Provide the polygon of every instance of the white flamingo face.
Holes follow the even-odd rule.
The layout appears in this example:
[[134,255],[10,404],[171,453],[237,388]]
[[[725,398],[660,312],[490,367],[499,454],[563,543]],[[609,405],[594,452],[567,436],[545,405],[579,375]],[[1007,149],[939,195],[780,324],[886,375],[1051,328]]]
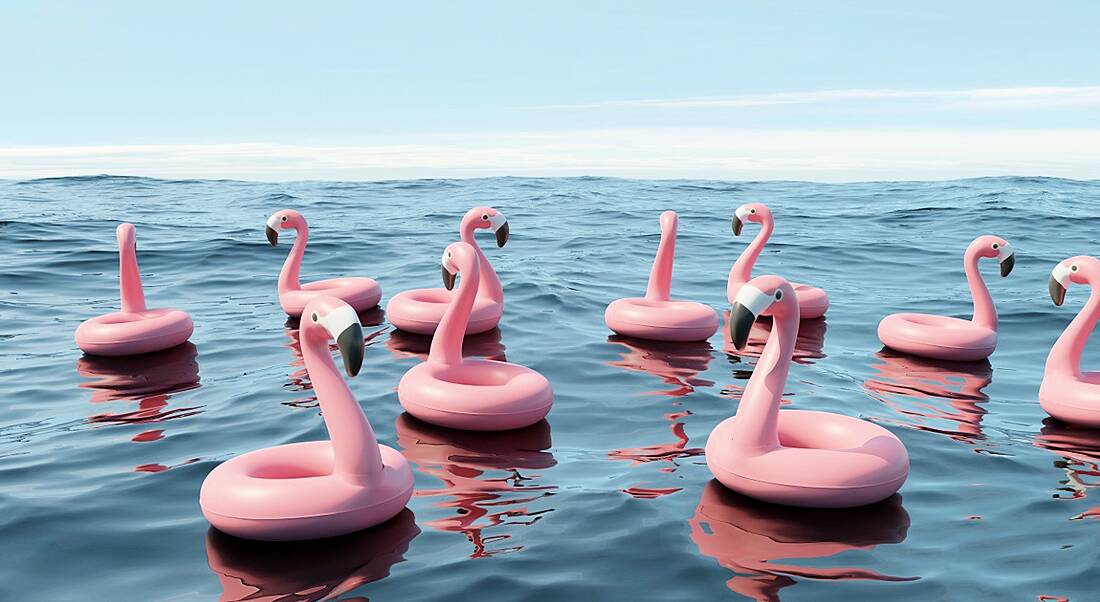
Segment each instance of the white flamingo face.
[[754,317],[758,317],[776,300],[775,296],[767,294],[755,287],[748,284],[743,284],[735,298],[735,304],[739,304],[753,314]]

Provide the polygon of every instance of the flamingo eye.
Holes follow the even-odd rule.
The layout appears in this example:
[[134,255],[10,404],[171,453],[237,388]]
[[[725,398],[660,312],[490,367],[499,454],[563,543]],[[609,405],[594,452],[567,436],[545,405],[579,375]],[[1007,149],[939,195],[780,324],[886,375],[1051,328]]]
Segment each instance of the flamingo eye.
[[490,219],[488,214],[484,214],[483,213],[482,218],[484,221],[488,221]]
[[447,257],[449,258],[453,255],[452,254],[449,250],[447,253]]
[[775,293],[774,297],[776,301],[778,301],[782,299],[783,295],[782,291],[777,290]]
[[284,222],[286,222],[288,219],[288,217],[284,215],[284,216],[281,217],[281,221]]
[[1076,265],[1072,265],[1070,269],[1075,272],[1078,271],[1078,266]]
[[754,208],[752,208],[748,211],[752,214],[754,214],[756,213],[756,209]]
[[993,243],[992,246],[993,249],[996,250],[998,249],[1000,245],[997,243]]
[[319,317],[317,312],[313,312],[311,316],[311,320],[315,323],[319,321]]

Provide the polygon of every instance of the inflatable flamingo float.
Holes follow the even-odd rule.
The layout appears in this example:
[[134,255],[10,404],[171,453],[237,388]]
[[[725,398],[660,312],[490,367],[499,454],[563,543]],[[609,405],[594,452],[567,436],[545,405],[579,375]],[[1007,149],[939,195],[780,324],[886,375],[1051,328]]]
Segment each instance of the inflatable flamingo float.
[[1089,286],[1091,290],[1088,300],[1082,309],[1066,328],[1049,352],[1039,393],[1040,406],[1053,417],[1066,422],[1100,428],[1100,372],[1082,372],[1081,367],[1081,356],[1088,339],[1100,317],[1100,260],[1089,256],[1075,256],[1062,261],[1054,267],[1049,282],[1049,293],[1055,304],[1060,306],[1070,285],[1075,283]]
[[371,278],[361,277],[349,277],[330,279],[301,284],[299,278],[301,262],[308,240],[309,229],[306,219],[299,212],[289,209],[284,209],[270,216],[266,223],[266,236],[272,246],[277,246],[280,230],[296,229],[297,237],[279,275],[278,290],[280,303],[285,312],[292,317],[302,317],[305,306],[309,301],[321,295],[336,297],[349,305],[358,313],[376,306],[381,298],[381,286]]
[[136,233],[133,224],[123,223],[118,226],[116,233],[119,249],[119,263],[121,310],[92,318],[82,323],[75,332],[75,342],[81,350],[91,355],[112,356],[134,355],[164,350],[187,342],[193,331],[193,324],[190,316],[185,312],[177,309],[147,309],[136,254]]
[[974,305],[973,318],[968,320],[946,316],[915,313],[899,313],[886,316],[878,325],[878,337],[883,344],[892,349],[913,355],[934,359],[954,361],[975,361],[987,358],[996,348],[998,319],[995,306],[980,273],[978,264],[981,258],[997,258],[1000,265],[1000,275],[1005,278],[1012,270],[1015,262],[1014,252],[1008,242],[996,236],[985,235],[977,238],[968,247],[964,256],[964,266]]
[[718,315],[712,307],[696,302],[669,299],[675,252],[675,247],[678,216],[674,211],[666,211],[659,216],[662,234],[652,269],[645,297],[641,298],[624,298],[612,302],[605,311],[605,322],[610,329],[623,336],[660,341],[685,342],[705,340],[715,333],[718,327]]
[[[487,258],[475,240],[475,231],[486,228],[495,234],[497,246],[502,247],[507,243],[509,235],[509,225],[503,214],[490,207],[480,206],[467,211],[460,224],[460,240],[472,246],[477,254],[480,274],[478,291],[466,328],[466,335],[490,331],[498,325],[503,312],[503,291],[501,283]],[[400,292],[388,302],[386,311],[390,322],[398,329],[413,333],[430,335],[434,333],[450,303],[452,291],[442,288],[429,288]]]
[[792,286],[779,276],[759,276],[742,286],[732,307],[731,336],[736,348],[744,347],[756,318],[768,311],[774,320],[766,346],[744,390],[736,415],[718,424],[710,434],[705,449],[707,464],[714,476],[728,488],[768,502],[807,507],[849,507],[873,503],[893,495],[906,480],[909,469],[908,453],[900,440],[887,429],[867,421],[826,412],[779,409],[796,342],[800,308]]
[[442,258],[442,276],[446,289],[454,289],[456,275],[461,275],[461,280],[441,320],[426,361],[410,369],[399,382],[398,393],[401,405],[413,416],[430,423],[451,428],[490,431],[514,429],[534,424],[546,416],[552,406],[553,394],[549,381],[538,372],[517,364],[483,359],[463,358],[462,351],[463,338],[479,286],[479,255],[472,245],[459,241],[447,247]]
[[[740,236],[745,223],[750,222],[760,224],[761,228],[757,235],[736,261],[730,271],[727,284],[727,297],[730,303],[734,303],[737,294],[741,287],[752,278],[751,272],[774,229],[774,220],[770,209],[762,203],[748,203],[737,208],[732,219],[732,227],[735,235]],[[825,292],[820,288],[804,284],[792,283],[799,304],[801,319],[813,319],[823,317],[829,306],[829,301]]]
[[364,341],[361,325],[353,308],[335,297],[318,296],[307,303],[300,331],[302,352],[331,440],[288,444],[250,452],[229,460],[212,470],[201,487],[200,502],[204,516],[218,529],[239,537],[262,540],[297,540],[322,538],[354,532],[389,520],[403,509],[413,492],[413,475],[405,458],[393,448],[378,444],[368,420],[337,369],[330,354],[329,341],[335,339],[349,376],[357,374],[362,364]]

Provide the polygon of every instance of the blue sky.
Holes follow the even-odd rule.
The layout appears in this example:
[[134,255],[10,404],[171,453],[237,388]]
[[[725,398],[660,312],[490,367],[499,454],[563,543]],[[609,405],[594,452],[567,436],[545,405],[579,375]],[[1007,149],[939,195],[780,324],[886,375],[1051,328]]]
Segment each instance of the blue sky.
[[0,115],[0,178],[108,172],[173,177],[235,177],[259,179],[434,177],[595,174],[646,177],[788,178],[822,180],[929,179],[1012,173],[1100,178],[1100,2],[822,2],[421,2],[69,2],[30,1],[0,3]]

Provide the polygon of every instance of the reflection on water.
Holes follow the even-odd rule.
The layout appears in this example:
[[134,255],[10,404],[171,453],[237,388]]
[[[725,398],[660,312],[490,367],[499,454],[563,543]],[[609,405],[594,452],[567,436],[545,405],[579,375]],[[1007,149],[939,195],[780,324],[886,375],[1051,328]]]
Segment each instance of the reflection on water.
[[387,577],[393,565],[402,561],[410,543],[420,532],[412,512],[407,508],[394,518],[373,528],[338,537],[300,542],[256,542],[230,536],[211,527],[206,534],[206,550],[209,566],[221,581],[223,592],[219,600],[225,602],[250,601],[319,601],[332,599],[361,586]]
[[[641,340],[616,335],[608,338],[608,342],[625,347],[621,360],[607,363],[612,366],[635,372],[641,372],[655,376],[672,389],[652,391],[647,393],[677,398],[686,396],[699,387],[710,387],[714,385],[714,381],[698,378],[698,374],[706,370],[712,358],[713,347],[706,341],[678,343]],[[674,438],[672,442],[613,450],[608,454],[612,459],[643,463],[658,461],[669,462],[669,466],[662,468],[662,472],[674,472],[679,466],[678,459],[703,455],[703,448],[688,447],[689,440],[682,420],[692,414],[688,409],[664,413],[664,418]],[[650,499],[676,492],[680,488],[656,488],[630,487],[623,492],[641,499]],[[682,401],[674,400],[671,405],[678,407],[682,405]]]
[[[799,364],[808,365],[826,357],[823,351],[824,339],[827,328],[825,317],[800,321],[792,361]],[[754,323],[747,343],[743,350],[737,350],[733,345],[730,333],[730,311],[723,311],[724,325],[721,329],[724,342],[723,350],[732,363],[738,364],[743,357],[760,357],[771,331],[772,323],[770,317],[763,317]]]
[[[93,391],[90,399],[93,403],[122,402],[137,402],[137,408],[119,412],[103,412],[94,414],[87,419],[90,424],[149,424],[191,416],[202,412],[201,406],[169,408],[171,394],[197,388],[200,380],[196,346],[188,341],[182,345],[154,353],[123,357],[82,356],[78,361],[76,368],[79,376],[95,380],[81,383],[79,387]],[[164,429],[155,429],[140,433],[132,439],[136,442],[148,442],[164,438]]]
[[[392,329],[385,344],[392,354],[399,359],[411,358],[423,361],[427,359],[433,337]],[[501,341],[501,332],[497,327],[489,331],[465,336],[463,340],[462,352],[464,357],[474,356],[499,361],[506,361],[505,348]]]
[[[1065,479],[1058,481],[1060,485],[1053,496],[1057,499],[1081,499],[1086,497],[1089,490],[1100,486],[1100,430],[1065,423],[1052,418],[1046,418],[1043,422],[1043,427],[1032,443],[1036,446],[1053,452],[1063,457],[1054,461],[1054,466],[1064,472]],[[1100,515],[1100,507],[1085,512],[1077,518]]]
[[733,571],[736,575],[726,583],[733,592],[761,601],[779,601],[781,590],[804,579],[841,580],[911,581],[919,578],[884,575],[873,570],[854,567],[829,568],[791,564],[790,560],[828,558],[849,550],[868,550],[882,544],[897,544],[905,540],[910,522],[899,494],[871,506],[848,509],[819,509],[797,508],[764,503],[730,491],[712,480],[705,487],[694,516],[690,521],[691,538],[701,553],[717,560],[720,565]]
[[[308,371],[305,369],[298,329],[301,321],[297,318],[288,317],[284,325],[284,333],[290,341],[286,346],[291,350],[293,358],[289,365],[294,369],[288,374],[288,383],[286,387],[293,391],[311,391],[313,387],[309,379]],[[381,308],[376,307],[357,314],[363,327],[378,326],[384,322],[384,312]],[[318,406],[316,396],[310,395],[284,403],[284,405],[300,408],[314,408]],[[385,332],[384,328],[364,332],[365,345],[370,346],[372,341]],[[338,352],[338,347],[335,342],[329,344],[331,352]]]
[[455,510],[453,516],[425,523],[438,530],[462,533],[473,544],[472,559],[522,550],[523,546],[516,543],[503,547],[493,546],[512,538],[514,527],[533,525],[554,509],[547,505],[557,486],[539,483],[542,475],[534,471],[549,469],[557,464],[549,449],[552,445],[550,424],[545,420],[525,428],[499,432],[478,432],[447,429],[426,423],[404,413],[396,419],[398,443],[404,454],[420,471],[438,478],[444,486],[439,489],[417,489],[415,496],[447,498],[436,503],[436,507]]
[[981,426],[982,419],[987,410],[981,405],[990,398],[982,390],[992,382],[992,368],[988,360],[972,362],[947,362],[909,356],[885,349],[875,354],[877,362],[871,366],[878,374],[864,382],[864,387],[871,396],[891,408],[899,416],[891,422],[914,429],[941,434],[960,442],[974,444],[985,439]]

